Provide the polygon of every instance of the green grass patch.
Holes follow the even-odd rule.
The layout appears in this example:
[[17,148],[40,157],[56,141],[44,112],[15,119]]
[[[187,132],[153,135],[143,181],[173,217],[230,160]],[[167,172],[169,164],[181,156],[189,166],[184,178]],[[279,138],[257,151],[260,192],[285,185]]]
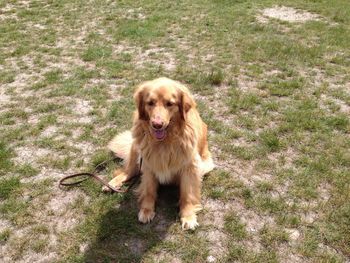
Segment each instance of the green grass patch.
[[226,231],[229,235],[232,240],[242,240],[246,238],[247,237],[247,233],[245,228],[245,224],[241,223],[239,217],[233,212],[229,212],[225,217],[225,229]]
[[0,182],[0,198],[2,199],[6,199],[15,191],[21,186],[20,181],[18,177],[11,177],[13,178],[5,179],[1,179]]
[[231,87],[229,91],[228,105],[230,109],[231,113],[236,113],[241,110],[252,111],[254,110],[256,106],[260,105],[262,103],[262,99],[256,94],[252,92],[243,92],[239,90],[235,87]]
[[11,230],[9,229],[5,229],[1,231],[0,234],[0,244],[2,244],[6,243],[9,239],[11,234]]
[[103,46],[91,46],[82,54],[82,58],[83,60],[88,62],[91,61],[96,61],[100,59],[108,58],[111,54],[112,52],[111,48]]
[[205,179],[204,190],[206,194],[210,197],[214,199],[229,200],[235,197],[240,195],[241,190],[244,186],[242,182],[235,178],[229,173],[225,171],[220,170],[216,170],[211,172],[209,176]]
[[10,169],[11,169],[12,165],[13,165],[11,159],[11,158],[13,155],[12,151],[11,151],[3,141],[0,141],[0,172],[4,172]]
[[224,81],[225,77],[224,73],[223,72],[220,68],[215,68],[211,69],[210,73],[205,76],[204,81],[211,85],[219,85]]
[[225,262],[237,262],[235,261],[241,262],[256,263],[264,261],[264,262],[268,262],[275,263],[279,262],[279,259],[275,250],[263,249],[258,253],[249,250],[243,247],[242,245],[233,244],[231,245],[230,245],[227,257],[225,258]]
[[61,69],[54,69],[49,71],[44,74],[45,78],[45,79],[49,85],[50,84],[57,83],[61,81],[63,76],[62,75],[63,73]]
[[259,136],[262,146],[266,148],[267,150],[271,152],[275,152],[282,148],[282,143],[278,136],[276,132],[269,130],[262,132]]
[[295,91],[300,90],[303,88],[304,83],[304,79],[302,78],[296,78],[289,80],[273,79],[261,85],[259,88],[268,90],[271,95],[274,96],[288,96],[293,95]]
[[0,73],[0,83],[3,84],[14,82],[15,78],[15,73],[13,72],[8,72],[4,71]]
[[288,234],[282,229],[277,228],[273,228],[264,226],[260,231],[261,243],[266,247],[275,247],[281,244],[281,243],[285,243],[288,242],[289,238]]

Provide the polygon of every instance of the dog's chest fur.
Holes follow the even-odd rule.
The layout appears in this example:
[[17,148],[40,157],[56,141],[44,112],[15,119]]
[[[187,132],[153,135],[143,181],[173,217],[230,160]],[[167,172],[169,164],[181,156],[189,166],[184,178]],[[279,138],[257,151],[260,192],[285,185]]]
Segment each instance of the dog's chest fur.
[[154,173],[160,184],[164,184],[173,183],[177,181],[177,177],[182,171],[185,168],[190,164],[193,159],[194,149],[192,145],[182,143],[180,142],[175,143],[160,143],[146,146],[141,149],[141,153],[143,160],[144,164]]

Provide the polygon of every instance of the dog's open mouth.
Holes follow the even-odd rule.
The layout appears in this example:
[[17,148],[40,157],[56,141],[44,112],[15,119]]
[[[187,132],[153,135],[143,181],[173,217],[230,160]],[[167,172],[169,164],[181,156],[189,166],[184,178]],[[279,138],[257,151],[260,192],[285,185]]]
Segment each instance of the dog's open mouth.
[[158,129],[160,130],[155,130],[153,131],[154,133],[155,138],[158,140],[163,140],[166,136],[166,130],[164,129]]

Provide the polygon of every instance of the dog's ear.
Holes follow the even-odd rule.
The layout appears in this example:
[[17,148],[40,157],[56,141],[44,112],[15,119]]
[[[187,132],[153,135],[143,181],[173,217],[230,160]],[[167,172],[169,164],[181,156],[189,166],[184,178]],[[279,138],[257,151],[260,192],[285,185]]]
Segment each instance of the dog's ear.
[[138,111],[138,118],[142,120],[148,120],[148,115],[145,109],[145,106],[144,95],[146,91],[146,84],[141,84],[136,90],[134,94],[134,98]]
[[195,108],[196,106],[196,104],[194,100],[186,87],[182,87],[180,91],[180,92],[179,110],[182,120],[186,120],[186,115],[191,108]]

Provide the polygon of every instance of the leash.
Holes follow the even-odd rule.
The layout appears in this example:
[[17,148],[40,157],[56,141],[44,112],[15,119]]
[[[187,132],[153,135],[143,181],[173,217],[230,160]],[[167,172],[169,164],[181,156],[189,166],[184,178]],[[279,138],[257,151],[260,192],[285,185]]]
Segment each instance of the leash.
[[[114,192],[121,193],[125,193],[134,185],[141,174],[141,172],[142,158],[140,161],[139,171],[137,175],[134,176],[128,180],[124,182],[128,184],[126,188],[125,189],[117,188],[114,187],[108,184],[108,182],[107,182],[97,175],[99,172],[103,171],[107,168],[107,164],[118,159],[118,157],[114,157],[114,158],[109,159],[97,164],[92,172],[85,172],[68,175],[64,177],[59,180],[59,187],[61,188],[64,186],[75,186],[80,184],[90,178],[92,178],[98,181],[102,184],[110,189]],[[74,178],[83,178],[79,180],[75,180],[72,182],[65,182]]]

